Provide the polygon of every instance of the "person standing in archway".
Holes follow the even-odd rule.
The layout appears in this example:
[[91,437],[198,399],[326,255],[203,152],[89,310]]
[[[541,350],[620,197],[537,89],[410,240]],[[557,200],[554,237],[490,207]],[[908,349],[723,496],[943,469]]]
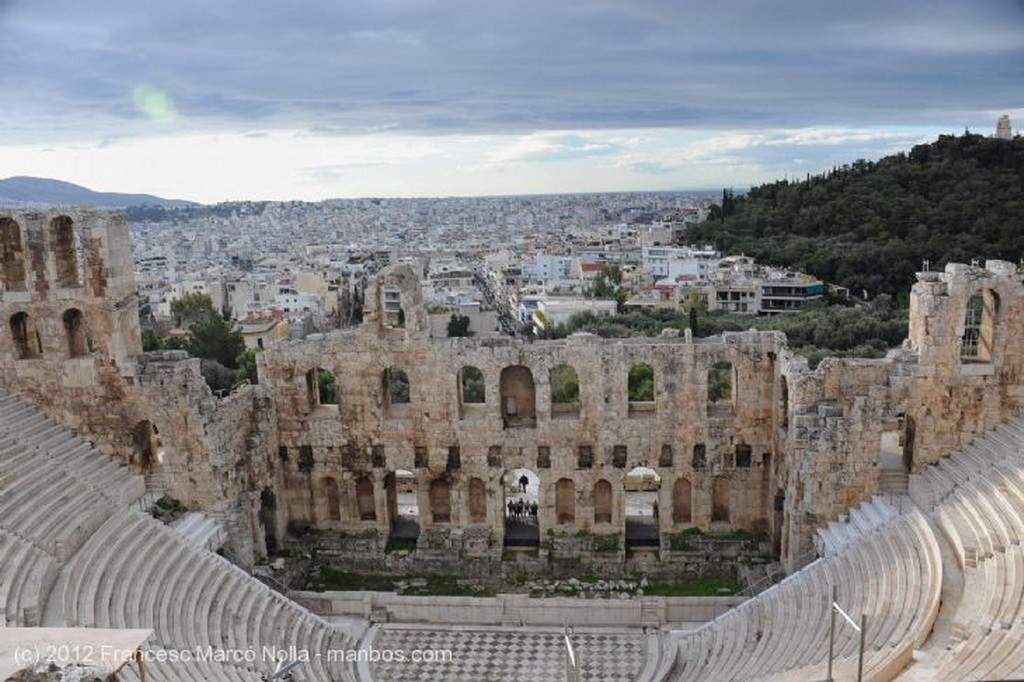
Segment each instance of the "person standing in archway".
[[519,479],[519,483],[522,491],[524,494],[527,490],[527,486],[529,481],[527,476],[524,473]]

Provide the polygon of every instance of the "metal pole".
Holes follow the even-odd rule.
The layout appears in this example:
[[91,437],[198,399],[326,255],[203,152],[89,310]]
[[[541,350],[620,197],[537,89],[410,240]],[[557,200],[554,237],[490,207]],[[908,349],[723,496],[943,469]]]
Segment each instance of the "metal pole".
[[837,597],[837,586],[833,586],[831,594],[831,598],[828,605],[830,616],[829,641],[826,682],[832,682],[833,649],[834,645],[835,613],[835,604]]
[[866,634],[866,614],[862,613],[861,622],[859,644],[858,672],[857,677],[858,682],[862,682],[863,678],[863,664],[865,644]]

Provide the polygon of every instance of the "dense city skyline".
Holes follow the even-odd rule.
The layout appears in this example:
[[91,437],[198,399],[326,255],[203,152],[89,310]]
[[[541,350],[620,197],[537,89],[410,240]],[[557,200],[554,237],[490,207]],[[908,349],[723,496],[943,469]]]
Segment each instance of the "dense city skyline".
[[296,9],[274,3],[150,6],[114,1],[90,3],[0,1],[5,125],[0,140],[0,174],[49,176],[106,191],[145,192],[206,202],[234,199],[320,199],[332,197],[468,195],[737,187],[785,176],[802,176],[859,158],[876,158],[945,133],[992,132],[998,115],[1024,116],[1018,93],[1019,64],[1024,53],[1024,11],[1018,3],[870,3],[840,8],[805,2],[731,4],[726,8],[667,2],[546,5],[539,3],[346,3]]

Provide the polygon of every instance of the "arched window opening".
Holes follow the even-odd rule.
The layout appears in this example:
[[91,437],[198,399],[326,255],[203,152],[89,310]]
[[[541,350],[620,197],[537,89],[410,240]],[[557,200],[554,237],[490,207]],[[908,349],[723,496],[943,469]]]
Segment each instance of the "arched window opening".
[[678,478],[673,487],[673,523],[692,523],[692,487],[690,481],[685,478]]
[[37,330],[29,315],[23,311],[13,315],[10,319],[10,327],[13,341],[18,359],[38,358],[41,354],[41,341]]
[[484,373],[477,367],[468,365],[461,368],[458,373],[458,390],[460,414],[463,418],[470,416],[482,416],[486,414],[486,391]]
[[559,524],[571,524],[575,523],[575,484],[571,479],[563,478],[556,481],[555,492],[555,504],[556,522]]
[[397,367],[389,367],[384,373],[384,383],[385,405],[387,416],[391,418],[409,418],[411,414],[410,398],[411,394],[411,387],[409,377],[404,369]]
[[500,380],[501,412],[505,428],[524,427],[534,427],[536,423],[535,402],[535,386],[531,371],[523,366],[516,365],[504,368],[501,373]]
[[335,381],[334,375],[329,371],[319,367],[309,372],[310,376],[306,382],[312,382],[310,392],[310,396],[315,399],[315,405],[320,405],[325,406],[338,404],[338,392]]
[[709,408],[719,410],[731,410],[735,404],[735,370],[731,362],[722,361],[716,363],[708,370],[707,379],[707,392]]
[[562,364],[551,369],[549,374],[551,397],[551,417],[573,417],[578,416],[580,407],[579,386],[578,376],[574,368],[568,365]]
[[705,468],[707,463],[706,448],[706,444],[695,444],[693,448],[691,463],[691,469],[698,470]]
[[639,363],[632,366],[629,371],[627,381],[628,413],[630,417],[653,415],[656,409],[655,396],[655,377],[653,367],[646,363]]
[[993,356],[997,317],[1000,305],[1000,298],[994,290],[988,289],[973,294],[967,301],[964,316],[964,327],[961,339],[961,359],[965,362],[988,362],[992,360]]
[[478,404],[485,403],[486,396],[485,389],[485,381],[483,373],[480,369],[474,366],[466,365],[460,371],[460,377],[461,399],[464,404]]
[[82,357],[90,353],[83,315],[80,310],[72,308],[64,312],[62,319],[68,347],[68,353],[71,358]]
[[50,246],[54,259],[57,286],[62,288],[79,287],[78,256],[73,222],[70,217],[63,215],[53,218],[50,222]]
[[608,523],[612,523],[612,485],[606,480],[602,479],[597,481],[594,487],[593,497],[594,519],[594,524]]
[[743,443],[735,445],[735,466],[738,468],[749,468],[752,463],[752,446]]
[[12,219],[7,217],[0,217],[0,272],[2,272],[4,287],[10,291],[24,291],[26,287],[26,274],[24,262],[24,251],[20,225]]

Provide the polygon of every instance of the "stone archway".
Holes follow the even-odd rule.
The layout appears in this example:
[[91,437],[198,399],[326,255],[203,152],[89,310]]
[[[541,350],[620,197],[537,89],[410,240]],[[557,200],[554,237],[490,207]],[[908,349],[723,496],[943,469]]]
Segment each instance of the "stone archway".
[[625,499],[625,537],[627,545],[640,546],[656,546],[660,543],[658,498],[661,485],[661,476],[652,468],[639,466],[628,472],[623,480]]
[[515,547],[537,547],[540,543],[539,511],[540,507],[540,480],[537,473],[526,467],[506,471],[502,477],[503,503],[505,522],[504,545]]

